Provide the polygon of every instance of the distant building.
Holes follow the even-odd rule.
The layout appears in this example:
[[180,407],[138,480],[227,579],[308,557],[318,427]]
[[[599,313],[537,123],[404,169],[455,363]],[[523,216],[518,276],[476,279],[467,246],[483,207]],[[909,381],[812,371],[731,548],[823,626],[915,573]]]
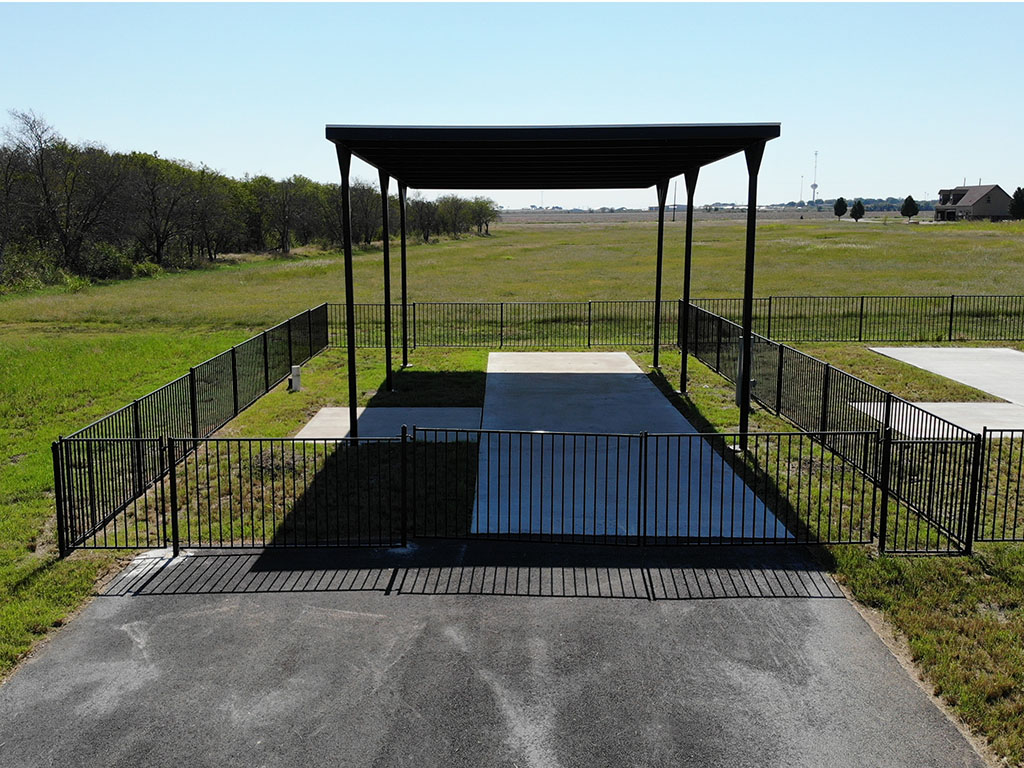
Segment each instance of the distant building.
[[976,186],[960,186],[955,188],[939,190],[939,201],[935,206],[934,221],[951,221],[987,218],[996,221],[1009,218],[1011,196],[997,185],[980,185]]

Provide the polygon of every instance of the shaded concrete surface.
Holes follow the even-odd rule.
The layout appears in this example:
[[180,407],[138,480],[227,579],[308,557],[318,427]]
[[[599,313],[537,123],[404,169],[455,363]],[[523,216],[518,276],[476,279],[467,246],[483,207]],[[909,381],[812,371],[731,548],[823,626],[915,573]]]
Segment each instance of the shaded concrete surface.
[[[669,537],[789,537],[788,531],[704,439],[664,438],[645,456],[641,452],[640,432],[691,435],[697,433],[626,353],[589,353],[515,352],[489,354],[482,425],[487,430],[539,430],[556,433],[600,433],[605,436],[486,436],[481,439],[472,532],[635,536],[641,533]],[[643,468],[647,464],[647,512],[640,512]]]
[[[982,766],[966,741],[923,694],[859,616],[797,548],[658,550],[555,547],[535,548],[444,544],[397,552],[237,553],[189,556],[171,564],[158,557],[124,574],[0,688],[0,764],[5,766],[268,765],[339,766]],[[537,597],[530,589],[494,590],[473,573],[538,573],[572,568],[577,583],[634,584],[607,599]],[[671,574],[714,593],[711,599],[656,599]],[[189,578],[208,567],[234,569],[214,591],[208,578]],[[264,573],[295,590],[253,588]],[[771,584],[788,585],[794,596],[772,595]],[[751,584],[746,592],[724,584]],[[476,593],[454,585],[477,585]]]
[[[356,409],[360,437],[395,437],[400,435],[402,424],[406,425],[411,433],[414,426],[440,426],[461,429],[479,429],[481,422],[481,408],[410,407],[360,407]],[[349,435],[349,411],[347,407],[324,407],[296,434],[297,438],[343,438]]]

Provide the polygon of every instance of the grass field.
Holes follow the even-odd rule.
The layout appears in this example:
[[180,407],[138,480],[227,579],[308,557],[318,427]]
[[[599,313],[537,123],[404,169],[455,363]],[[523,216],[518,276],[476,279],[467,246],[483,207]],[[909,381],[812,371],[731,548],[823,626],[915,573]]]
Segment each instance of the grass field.
[[[338,254],[315,252],[285,258],[245,257],[212,269],[88,288],[75,294],[48,292],[0,299],[0,676],[90,595],[98,575],[113,564],[115,554],[77,553],[63,562],[55,557],[50,442],[168,381],[205,358],[304,308],[343,298],[342,264]],[[986,546],[971,558],[878,558],[860,547],[838,547],[828,553],[838,574],[864,603],[877,608],[905,635],[929,682],[1004,756],[1019,763],[1024,757],[1024,558],[1021,547]],[[939,226],[811,221],[761,224],[758,234],[757,294],[861,294],[1024,293],[1024,226],[1019,224]],[[652,298],[656,225],[647,222],[610,225],[497,225],[491,238],[472,237],[409,248],[410,286],[414,300],[564,300]],[[319,406],[346,402],[341,357],[324,357],[313,363],[323,375],[322,385],[293,396],[279,388],[227,427],[228,434],[279,436],[293,433]],[[480,398],[485,351],[418,350],[400,388],[415,392],[419,403],[473,404]],[[909,372],[854,345],[799,345],[803,349],[912,399],[980,399],[972,390]],[[741,285],[743,226],[735,222],[699,222],[695,235],[694,296],[736,296]],[[691,407],[719,430],[735,428],[738,418],[727,384],[695,362]],[[356,256],[357,301],[380,300],[380,251],[363,251]],[[387,403],[389,396],[377,391],[384,374],[382,353],[368,349],[360,361],[360,402]],[[666,234],[666,297],[677,297],[682,281],[682,224],[678,221]],[[676,380],[677,355],[663,357],[667,380]],[[754,421],[767,430],[780,424],[758,411]],[[398,257],[393,258],[395,291]]]

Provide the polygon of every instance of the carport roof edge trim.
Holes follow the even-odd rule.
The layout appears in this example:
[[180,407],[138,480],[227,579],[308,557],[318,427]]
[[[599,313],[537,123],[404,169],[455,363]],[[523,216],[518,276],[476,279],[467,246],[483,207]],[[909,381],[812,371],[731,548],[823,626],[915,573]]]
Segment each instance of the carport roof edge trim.
[[649,188],[658,182],[694,170],[780,136],[781,123],[708,124],[667,124],[554,126],[458,126],[326,125],[326,137],[405,185],[422,189],[492,189]]

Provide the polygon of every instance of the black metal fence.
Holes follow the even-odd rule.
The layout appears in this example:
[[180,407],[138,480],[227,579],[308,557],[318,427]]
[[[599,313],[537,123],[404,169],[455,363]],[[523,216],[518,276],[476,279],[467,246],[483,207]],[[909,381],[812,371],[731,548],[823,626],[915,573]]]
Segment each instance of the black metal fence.
[[982,479],[980,508],[976,531],[976,539],[980,541],[1024,541],[1024,515],[1020,511],[1020,506],[1024,499],[1024,430],[994,430],[984,429],[983,442],[986,448]]
[[[652,344],[654,324],[654,301],[587,301],[583,302],[416,302],[409,305],[408,339],[411,347],[456,347],[489,348],[629,346],[642,346]],[[385,346],[384,304],[359,304],[355,306],[356,346],[362,348],[381,348]],[[661,302],[661,319],[665,346],[677,344],[676,329],[680,302],[671,300]],[[345,346],[345,313],[343,304],[330,304],[330,345],[337,347]],[[401,305],[392,305],[392,345],[398,349],[402,344]]]
[[[753,299],[753,331],[777,341],[852,341],[868,342],[980,340],[1024,340],[1024,296],[778,296]],[[540,302],[416,302],[409,304],[408,331],[410,346],[499,348],[542,347],[643,346],[653,343],[654,302],[650,300],[628,301]],[[357,347],[384,348],[384,304],[360,304],[355,306]],[[738,324],[741,318],[742,298],[693,299],[692,304]],[[665,345],[678,345],[681,301],[662,301],[662,338]],[[330,304],[330,346],[344,346],[345,317],[343,304]],[[391,305],[394,348],[401,345],[401,305]]]
[[[89,532],[75,546],[94,548],[203,548],[403,545],[409,538],[474,538],[634,545],[647,544],[868,543],[885,515],[886,494],[847,460],[823,447],[828,437],[802,433],[750,434],[747,454],[737,454],[738,434],[615,435],[432,429],[416,429],[391,439],[321,439],[165,438],[153,444],[155,482],[104,518],[85,518],[75,524]],[[69,441],[68,451],[131,456],[134,447],[148,440],[94,438]],[[72,472],[67,489],[75,510],[88,510],[91,498],[106,498],[84,473]],[[877,433],[843,434],[845,443],[874,444]],[[120,481],[131,486],[130,472]]]
[[[778,341],[944,341],[967,340],[1024,340],[1024,296],[964,295],[942,296],[778,296],[753,299],[753,331]],[[742,298],[694,299],[692,303],[739,324],[742,314]]]
[[[844,457],[864,473],[880,482],[896,503],[886,519],[881,520],[880,547],[895,552],[939,552],[970,551],[973,539],[979,475],[983,452],[981,437],[864,381],[783,344],[755,334],[752,345],[752,397],[764,407],[810,433],[820,433],[828,448]],[[703,309],[691,305],[689,323],[689,349],[693,355],[733,383],[738,376],[741,326]],[[869,430],[880,436],[875,443],[849,443],[844,434]],[[910,524],[907,516],[916,516],[921,523]]]
[[[129,532],[109,529],[108,523],[129,507],[152,502],[147,491],[169,469],[158,445],[163,435],[186,435],[195,440],[208,436],[288,376],[292,365],[302,364],[328,346],[328,307],[324,304],[293,317],[190,369],[188,373],[53,444],[53,453],[60,551],[66,552],[89,541],[98,546],[97,536],[113,536],[108,545],[120,548]],[[140,528],[131,535],[153,541],[158,534],[147,515],[136,517]]]

